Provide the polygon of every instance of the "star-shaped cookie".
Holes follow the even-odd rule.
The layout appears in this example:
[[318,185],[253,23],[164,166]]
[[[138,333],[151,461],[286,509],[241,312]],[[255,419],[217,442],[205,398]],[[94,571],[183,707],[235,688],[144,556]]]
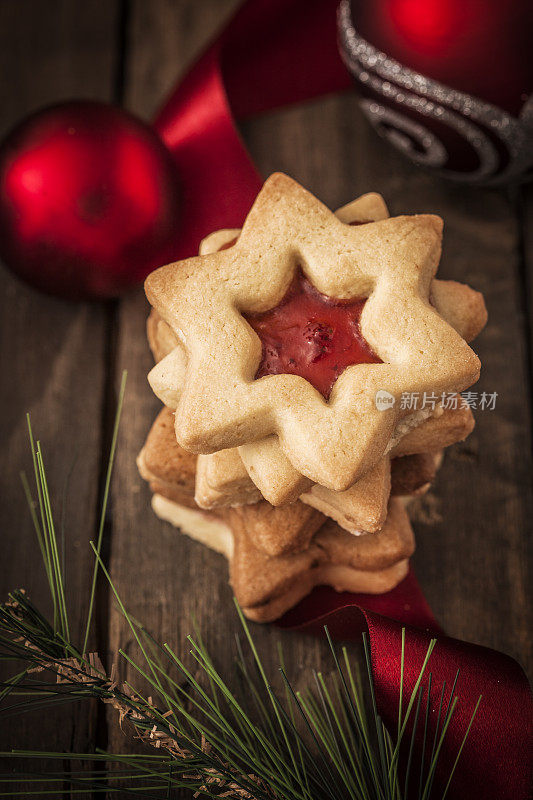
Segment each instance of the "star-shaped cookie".
[[[176,410],[175,429],[178,442],[186,449],[203,454],[249,444],[270,435],[277,435],[282,452],[303,476],[334,491],[345,491],[384,456],[397,424],[405,414],[399,404],[380,412],[373,401],[378,390],[386,390],[399,401],[401,393],[461,391],[477,380],[480,362],[461,336],[441,317],[430,301],[430,289],[440,256],[441,220],[431,215],[389,218],[355,227],[344,223],[289,177],[279,174],[271,177],[260,192],[235,244],[216,253],[190,259],[155,270],[146,281],[147,297],[184,346],[188,363]],[[298,268],[321,294],[344,300],[366,298],[360,321],[362,335],[383,363],[349,365],[338,377],[327,403],[317,390],[299,375],[280,374],[254,379],[261,357],[261,342],[243,316],[263,312],[276,306],[283,298]]]
[[[337,493],[312,483],[297,472],[283,455],[275,435],[242,448],[220,451],[211,455],[199,457],[195,497],[201,507],[210,508],[256,502],[261,496],[250,479],[238,452],[249,449],[255,452],[250,471],[253,475],[254,463],[258,464],[265,496],[277,503],[292,501],[297,497],[338,521],[341,526],[350,531],[378,531],[385,518],[390,486],[390,469],[387,457],[347,491]],[[461,284],[433,280],[431,289],[432,303],[466,340],[473,338],[485,324],[486,312],[481,294]],[[436,450],[466,437],[473,427],[473,418],[468,408],[459,408],[454,411],[441,412],[407,434],[400,443],[403,453],[419,453],[429,449]],[[179,342],[168,326],[153,310],[147,322],[149,342],[157,362],[167,357],[176,366],[174,380],[169,383],[181,384],[186,361]],[[342,221],[351,224],[360,224],[389,216],[387,209],[380,195],[367,194],[335,212]],[[201,243],[200,253],[205,254],[226,247],[237,239],[240,229],[214,232]],[[154,368],[151,378],[156,393],[161,396],[160,372],[167,369],[163,366]],[[412,455],[415,465],[425,461],[427,469],[434,473],[434,457]],[[428,486],[429,477],[419,485]],[[172,405],[173,400],[167,398],[167,404]]]

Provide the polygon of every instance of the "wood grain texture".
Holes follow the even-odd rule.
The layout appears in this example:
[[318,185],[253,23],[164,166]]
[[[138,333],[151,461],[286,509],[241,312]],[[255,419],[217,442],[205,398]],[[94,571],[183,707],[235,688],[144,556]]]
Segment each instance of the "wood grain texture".
[[[231,669],[235,652],[234,636],[241,630],[233,605],[226,562],[222,557],[187,539],[170,526],[157,520],[150,508],[150,493],[136,471],[135,458],[160,407],[147,384],[146,375],[152,363],[144,332],[148,306],[141,291],[122,301],[118,324],[117,379],[123,367],[128,369],[128,385],[113,491],[113,536],[111,566],[113,578],[130,612],[144,622],[160,642],[167,641],[181,653],[189,651],[185,638],[192,630],[192,620],[195,616],[220,668]],[[210,37],[222,18],[236,2],[216,2],[197,4],[192,0],[178,4],[162,2],[134,4],[129,43],[129,63],[135,65],[127,84],[127,104],[139,113],[152,113],[186,62]],[[296,681],[309,680],[312,668],[322,663],[327,673],[329,662],[325,646],[312,639],[299,638],[297,642],[290,634],[283,635],[274,628],[254,626],[258,644],[271,674],[277,669],[276,644],[278,640],[285,643],[289,670]],[[119,613],[110,606],[110,651],[114,652],[119,644],[129,653],[136,653],[136,646]],[[117,727],[113,715],[109,714],[109,748],[117,752],[131,747]],[[138,686],[138,676],[126,670],[124,674]],[[175,32],[175,39],[169,36],[169,31]]]
[[[520,344],[525,336],[520,312],[519,237],[514,209],[504,193],[454,186],[412,168],[369,130],[358,109],[352,93],[265,116],[243,126],[244,137],[263,175],[279,169],[290,173],[334,208],[367,190],[383,192],[394,213],[422,211],[438,212],[446,219],[446,242],[441,275],[463,280],[486,292],[492,321],[477,346],[485,365],[480,390],[498,391],[497,412],[479,412],[477,432],[469,442],[452,450],[434,492],[416,511],[419,547],[416,559],[418,574],[434,609],[451,634],[506,650],[532,669],[527,598],[527,532],[531,503],[527,444],[529,419],[525,356]],[[161,639],[179,643],[190,627],[190,615],[194,613],[223,666],[230,664],[235,623],[223,560],[153,519],[146,486],[139,486],[133,461],[157,408],[144,381],[150,361],[143,339],[146,304],[140,295],[122,303],[118,364],[130,370],[129,394],[119,458],[115,505],[122,510],[114,522],[112,571],[134,611]],[[168,64],[178,47],[169,47],[169,30],[176,33],[175,43],[187,41],[187,60],[194,50],[192,42],[208,37],[213,24],[213,7],[183,3],[178,7],[158,2],[149,8],[141,3],[132,20],[129,61],[134,65],[126,93],[131,108],[142,113],[151,113],[170,84]],[[293,635],[289,640],[289,671],[304,670],[327,656],[322,643]],[[267,654],[267,667],[274,668],[272,641],[280,635],[272,628],[254,626],[259,648]],[[129,648],[134,646],[117,614],[112,615],[111,648],[125,637]],[[155,64],[150,40],[153,35],[160,44]],[[134,559],[142,538],[143,562]],[[111,734],[113,746],[121,747],[120,737]],[[130,484],[139,488],[127,496]]]
[[[479,390],[498,391],[496,412],[479,412],[477,430],[468,443],[452,449],[434,491],[415,511],[419,545],[415,561],[420,580],[436,612],[451,634],[506,650],[532,670],[527,595],[527,534],[531,509],[530,464],[528,452],[529,418],[523,321],[520,307],[519,234],[515,212],[505,193],[455,186],[413,168],[374,135],[362,118],[353,94],[348,94],[264,116],[243,126],[243,135],[261,171],[266,175],[277,169],[290,173],[334,208],[363,192],[374,190],[384,193],[393,213],[431,211],[443,215],[447,226],[441,275],[469,282],[486,293],[491,322],[476,346],[485,365]],[[114,522],[112,572],[133,610],[160,638],[178,644],[190,627],[188,620],[194,612],[222,665],[230,662],[235,621],[226,580],[226,568],[220,557],[182,538],[168,526],[155,521],[148,506],[149,496],[145,485],[127,495],[128,485],[139,485],[133,461],[157,408],[144,381],[150,362],[141,333],[147,308],[143,299],[135,295],[122,304],[118,364],[130,368],[129,396],[119,457],[115,507],[122,510]],[[213,26],[213,7],[183,3],[178,7],[157,3],[135,6],[130,43],[130,61],[135,67],[128,83],[127,99],[133,110],[151,114],[170,83],[168,64],[179,47],[169,47],[169,31],[176,32],[175,44],[187,41],[187,59]],[[292,635],[289,650],[289,669],[297,671],[326,657],[322,643]],[[278,635],[272,628],[254,626],[259,648],[267,654],[267,666],[274,667],[271,644]],[[133,646],[118,615],[112,615],[111,648],[125,637],[129,648]],[[153,62],[152,35],[159,42],[157,61]],[[143,561],[134,560],[142,539]],[[120,738],[111,734],[113,746],[121,746]]]
[[[31,479],[32,470],[25,414],[30,411],[35,433],[42,439],[48,477],[58,528],[64,516],[66,534],[67,592],[75,635],[86,615],[92,555],[87,542],[94,536],[101,439],[100,433],[105,367],[105,313],[102,306],[61,302],[37,293],[15,280],[2,266],[0,270],[0,361],[3,378],[0,393],[0,470],[2,477],[2,500],[0,510],[3,552],[0,574],[0,596],[4,599],[9,591],[23,585],[35,602],[49,609],[48,593],[38,551],[18,472],[24,468]],[[113,81],[116,7],[114,0],[103,6],[94,0],[80,4],[55,0],[45,3],[35,0],[6,0],[0,4],[0,72],[2,79],[1,133],[37,107],[72,96],[111,98]],[[85,752],[94,746],[95,705],[61,707],[48,712],[21,716],[0,729],[0,751],[12,748]],[[34,762],[26,765],[37,771],[43,766]]]
[[533,183],[527,183],[518,192],[517,204],[522,233],[523,251],[523,291],[520,298],[526,326],[526,347],[529,357],[529,388],[530,398],[533,391]]
[[[484,364],[479,390],[499,393],[495,412],[477,412],[477,427],[469,441],[450,450],[433,491],[414,508],[418,548],[414,564],[431,606],[450,634],[495,647],[513,655],[533,674],[531,595],[531,435],[527,308],[533,307],[533,193],[526,189],[520,207],[503,191],[472,189],[448,183],[414,168],[375,135],[361,115],[352,92],[247,121],[241,132],[264,176],[279,169],[292,175],[333,208],[366,191],[382,191],[393,213],[427,211],[442,214],[446,224],[441,276],[466,281],[486,294],[490,323],[475,346]],[[86,544],[95,526],[100,448],[113,407],[113,392],[105,392],[106,375],[111,372],[116,386],[125,367],[129,375],[114,482],[108,544],[112,575],[127,607],[158,638],[184,652],[193,614],[221,669],[231,669],[238,625],[223,558],[188,540],[153,516],[148,489],[137,474],[135,459],[159,406],[145,379],[152,362],[143,332],[148,307],[140,289],[123,299],[114,312],[113,348],[109,347],[110,310],[98,305],[69,305],[34,293],[0,270],[0,362],[3,369],[0,463],[2,478],[1,518],[6,569],[0,570],[1,596],[14,586],[24,585],[39,603],[46,593],[28,516],[24,515],[17,471],[30,466],[23,413],[28,409],[45,448],[52,491],[59,500],[69,480],[67,555],[73,618],[81,623],[91,562]],[[44,103],[72,96],[112,98],[118,58],[119,0],[101,3],[96,0],[5,0],[0,5],[0,73],[4,78],[0,127],[4,131],[27,112]],[[149,120],[194,57],[238,4],[240,0],[124,0],[128,21],[124,71],[125,106]],[[94,743],[94,709],[80,708],[50,714],[36,725],[32,718],[22,718],[4,736],[0,747],[88,750]],[[321,641],[254,624],[255,638],[271,675],[277,666],[276,641],[283,640],[288,672],[298,685],[309,681],[313,667],[330,668],[327,648]],[[111,598],[102,591],[99,613],[109,619],[109,636],[98,645],[110,659],[118,647],[134,654],[134,642]],[[108,749],[121,752],[133,750],[111,712],[108,716]],[[123,672],[137,685],[135,674]]]
[[243,133],[258,166],[265,175],[277,169],[289,172],[334,208],[366,191],[382,192],[392,213],[434,212],[445,219],[444,249],[439,276],[466,282],[484,292],[489,312],[489,324],[474,346],[483,363],[482,378],[474,390],[499,393],[495,412],[477,411],[475,433],[463,444],[450,449],[432,493],[413,508],[418,547],[414,561],[418,577],[437,616],[449,634],[491,646],[513,655],[533,675],[533,653],[531,647],[531,510],[530,399],[527,375],[526,337],[521,269],[521,239],[515,209],[506,192],[462,186],[440,179],[411,166],[386,143],[379,139],[363,118],[351,93],[264,117],[247,124]]

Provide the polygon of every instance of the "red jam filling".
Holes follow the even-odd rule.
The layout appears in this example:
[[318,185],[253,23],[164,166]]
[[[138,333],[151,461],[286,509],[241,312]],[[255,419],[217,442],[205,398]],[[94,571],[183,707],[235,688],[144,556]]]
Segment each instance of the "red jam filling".
[[348,300],[336,299],[320,293],[299,270],[281,302],[274,308],[262,313],[243,315],[262,341],[262,358],[255,378],[273,374],[293,374],[301,376],[309,382],[327,399],[336,380],[347,366],[362,363],[381,363],[381,359],[376,355],[360,333],[360,317],[367,298]]

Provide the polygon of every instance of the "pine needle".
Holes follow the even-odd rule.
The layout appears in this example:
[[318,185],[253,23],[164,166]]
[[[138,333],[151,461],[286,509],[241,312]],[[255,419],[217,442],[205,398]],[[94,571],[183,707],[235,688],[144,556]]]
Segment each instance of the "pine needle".
[[89,606],[82,649],[84,653],[87,648],[92,620],[100,554],[101,552],[107,507],[109,496],[110,485],[118,438],[118,432],[123,405],[127,378],[127,371],[123,370],[115,418],[105,483],[96,548],[96,554],[89,600]]
[[[17,673],[0,685],[0,713],[6,720],[31,710],[41,711],[65,703],[95,698],[115,709],[120,726],[126,722],[148,751],[142,755],[15,752],[15,757],[93,761],[96,768],[29,776],[19,772],[0,780],[6,788],[1,797],[120,793],[143,797],[170,797],[173,790],[184,788],[204,797],[224,797],[248,800],[406,800],[413,766],[420,755],[420,772],[417,778],[419,800],[433,800],[433,782],[447,732],[457,705],[457,673],[446,705],[443,685],[427,773],[425,767],[431,699],[431,672],[426,687],[422,684],[436,639],[430,642],[418,677],[409,696],[404,693],[404,663],[409,644],[402,630],[397,724],[393,737],[380,718],[367,637],[362,636],[371,710],[367,715],[358,663],[352,663],[345,646],[340,660],[326,627],[325,631],[336,667],[331,677],[315,671],[315,690],[296,691],[286,673],[280,648],[279,657],[284,696],[280,699],[267,675],[250,630],[239,605],[235,603],[249,653],[236,641],[237,664],[226,678],[220,674],[198,631],[195,639],[188,636],[188,648],[199,673],[194,673],[167,643],[159,643],[127,610],[101,555],[106,512],[126,380],[124,372],[120,388],[96,543],[91,543],[95,557],[84,636],[80,648],[71,639],[65,587],[65,566],[58,548],[41,444],[35,445],[29,417],[28,426],[37,491],[37,503],[33,500],[26,476],[21,476],[53,602],[53,619],[51,623],[22,590],[13,591],[0,607],[0,659],[17,662]],[[119,683],[116,663],[107,675],[96,653],[87,653],[99,571],[103,573],[143,657],[141,661],[119,649],[118,656],[154,695],[148,698],[132,682]],[[480,703],[480,697],[451,767],[443,798],[447,793]],[[398,773],[400,746],[411,724],[406,771],[401,786]],[[424,690],[426,695],[421,754],[414,752]],[[40,789],[18,792],[14,785],[23,777]],[[106,772],[96,766],[104,764],[112,768]]]

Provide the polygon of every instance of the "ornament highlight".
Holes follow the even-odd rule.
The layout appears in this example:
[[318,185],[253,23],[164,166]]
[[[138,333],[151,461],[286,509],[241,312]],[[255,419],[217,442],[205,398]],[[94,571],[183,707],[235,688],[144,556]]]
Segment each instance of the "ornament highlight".
[[71,299],[114,297],[142,281],[153,268],[172,260],[179,229],[181,194],[178,176],[171,156],[162,142],[148,125],[120,109],[101,102],[79,101],[64,103],[36,112],[17,126],[0,145],[0,257],[16,275],[42,291]]
[[530,27],[526,21],[533,16],[524,0],[514,4],[470,5],[451,0],[378,0],[373,4],[342,0],[338,12],[339,45],[341,54],[362,95],[361,108],[375,129],[417,164],[435,169],[447,177],[471,183],[493,184],[528,179],[533,166],[533,62],[526,32]]

